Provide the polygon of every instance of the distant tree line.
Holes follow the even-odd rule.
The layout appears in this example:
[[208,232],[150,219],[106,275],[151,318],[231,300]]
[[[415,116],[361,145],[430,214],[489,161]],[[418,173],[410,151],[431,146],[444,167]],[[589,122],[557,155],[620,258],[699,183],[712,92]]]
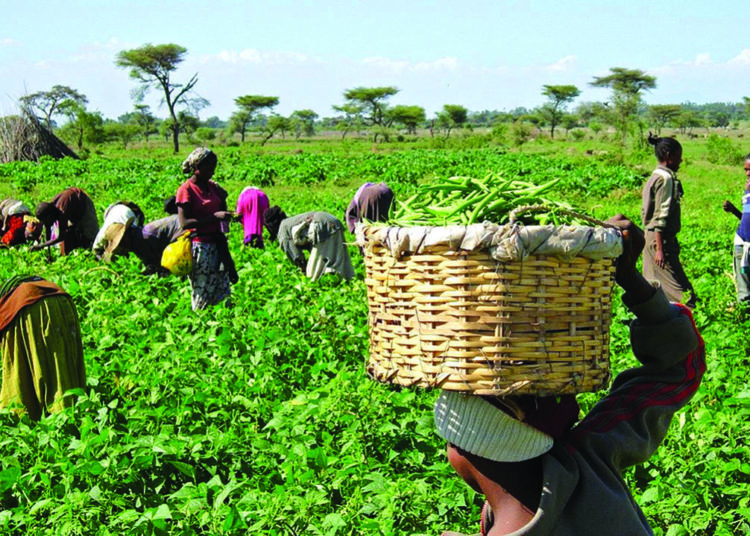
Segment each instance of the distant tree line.
[[[672,128],[684,134],[698,128],[726,128],[750,118],[750,98],[746,97],[739,103],[645,105],[642,94],[656,88],[656,78],[640,70],[612,67],[608,75],[593,78],[590,86],[611,89],[611,95],[607,102],[583,102],[569,110],[582,91],[574,85],[543,85],[540,94],[548,100],[539,107],[531,109],[520,107],[507,111],[490,110],[470,111],[461,104],[446,104],[432,118],[428,118],[425,109],[418,105],[391,105],[388,100],[400,91],[392,86],[350,88],[343,92],[343,103],[331,106],[336,115],[321,118],[314,110],[300,109],[285,117],[273,111],[280,99],[276,96],[248,94],[234,98],[236,109],[226,121],[214,116],[200,121],[198,113],[210,103],[194,92],[199,79],[196,72],[185,82],[178,82],[171,77],[188,52],[185,48],[174,44],[155,45],[147,44],[135,49],[121,51],[114,60],[118,67],[129,69],[130,77],[139,83],[133,91],[134,108],[115,120],[103,118],[99,112],[87,110],[88,98],[75,89],[60,85],[22,97],[19,104],[25,113],[32,113],[51,129],[57,128],[60,136],[73,142],[79,151],[84,151],[84,145],[115,141],[121,142],[124,147],[136,140],[148,141],[155,136],[172,142],[175,152],[179,152],[180,134],[199,141],[244,143],[249,134],[259,135],[261,146],[275,136],[313,137],[318,130],[338,130],[342,138],[352,133],[368,135],[375,141],[388,141],[395,136],[414,135],[422,128],[432,136],[449,137],[455,129],[487,128],[500,135],[509,134],[519,146],[531,135],[532,129],[548,129],[552,139],[560,129],[582,138],[584,126],[596,134],[606,126],[613,129],[623,146],[630,136],[642,141],[645,129],[659,133],[665,128]],[[169,117],[159,120],[142,100],[151,89],[159,90]],[[232,141],[238,134],[239,142]]]

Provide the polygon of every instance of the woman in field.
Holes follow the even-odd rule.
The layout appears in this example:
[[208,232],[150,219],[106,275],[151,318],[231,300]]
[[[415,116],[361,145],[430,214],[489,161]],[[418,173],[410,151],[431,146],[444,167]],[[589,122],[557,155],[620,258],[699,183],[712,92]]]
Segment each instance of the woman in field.
[[233,214],[227,210],[227,192],[212,180],[218,162],[216,154],[207,148],[199,147],[194,150],[182,164],[182,171],[190,177],[177,189],[176,200],[179,220],[182,230],[192,230],[193,273],[189,276],[192,288],[192,310],[202,309],[229,299],[230,293],[230,282],[237,282],[237,274],[229,251],[226,237],[222,230],[222,222],[229,222]]
[[0,349],[2,353],[2,384],[0,390],[0,408],[15,407],[19,413],[26,412],[33,419],[38,420],[44,413],[57,411],[72,404],[73,396],[64,394],[69,390],[86,388],[86,379],[80,331],[76,309],[71,297],[58,286],[41,278],[32,276],[16,276],[0,284]]
[[373,183],[367,182],[358,189],[348,207],[345,215],[348,228],[350,233],[354,233],[356,224],[365,220],[375,222],[384,222],[388,220],[389,216],[389,212],[394,199],[394,195],[391,189],[383,182],[377,184]]
[[8,247],[22,244],[33,241],[38,239],[41,233],[41,226],[36,218],[32,214],[30,209],[21,201],[16,199],[8,198],[0,202],[0,244]]
[[[334,273],[348,281],[353,278],[354,272],[343,236],[343,224],[331,214],[324,212],[309,212],[289,217],[277,205],[266,210],[265,225],[269,232],[270,240],[273,241],[278,237],[279,244],[289,259],[311,279],[316,282],[324,273]],[[308,260],[304,253],[305,249],[310,252]]]
[[[439,435],[448,442],[448,460],[463,480],[486,498],[480,524],[482,536],[517,535],[633,536],[653,533],[621,475],[626,468],[646,462],[660,445],[676,412],[686,406],[699,387],[706,367],[704,344],[687,307],[669,303],[662,289],[653,286],[637,271],[636,264],[645,240],[639,229],[620,216],[610,221],[624,228],[627,235],[624,254],[618,259],[615,280],[624,291],[623,301],[636,317],[630,325],[632,350],[643,365],[620,373],[606,396],[578,423],[579,408],[573,395],[542,397],[490,397],[467,395],[454,391],[443,391],[435,405],[434,416]],[[452,531],[442,536],[461,536]]]
[[[94,205],[92,201],[84,191],[76,187],[71,187],[58,194],[51,202],[44,202],[39,204],[36,210],[36,217],[44,226],[46,242],[31,247],[32,251],[50,247],[60,243],[61,254],[66,255],[75,249],[82,248],[87,249],[91,248],[99,230],[98,222]],[[55,232],[53,237],[53,227]]]
[[646,245],[644,253],[643,274],[648,279],[659,281],[670,301],[682,303],[685,299],[685,293],[689,292],[690,296],[686,303],[687,307],[694,308],[698,300],[692,285],[686,275],[679,258],[680,248],[677,236],[681,228],[681,200],[683,196],[682,185],[676,175],[682,161],[682,147],[675,139],[667,137],[663,138],[655,137],[649,134],[648,142],[653,145],[658,162],[658,166],[643,188],[641,216],[645,232]]
[[102,258],[105,250],[107,249],[113,235],[119,235],[119,230],[115,233],[109,228],[114,225],[122,226],[126,229],[133,227],[140,228],[143,226],[145,217],[141,209],[136,203],[123,201],[119,201],[111,205],[105,210],[103,223],[94,241],[92,249],[97,258]]
[[260,249],[264,249],[263,236],[264,215],[269,206],[269,200],[266,194],[260,189],[253,187],[245,187],[238,198],[236,209],[237,218],[242,222],[244,231],[244,245]]
[[740,220],[734,239],[733,268],[738,301],[745,306],[750,307],[750,153],[745,157],[744,168],[746,179],[742,201],[742,210],[740,210],[729,200],[724,201],[723,208],[726,212],[732,214]]

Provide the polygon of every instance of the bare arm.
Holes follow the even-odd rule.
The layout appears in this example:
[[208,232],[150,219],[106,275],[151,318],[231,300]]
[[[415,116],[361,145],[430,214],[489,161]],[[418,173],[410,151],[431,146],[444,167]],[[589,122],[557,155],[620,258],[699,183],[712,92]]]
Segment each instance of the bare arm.
[[723,210],[728,213],[732,214],[739,219],[743,218],[740,210],[732,203],[728,200],[725,200],[723,204]]

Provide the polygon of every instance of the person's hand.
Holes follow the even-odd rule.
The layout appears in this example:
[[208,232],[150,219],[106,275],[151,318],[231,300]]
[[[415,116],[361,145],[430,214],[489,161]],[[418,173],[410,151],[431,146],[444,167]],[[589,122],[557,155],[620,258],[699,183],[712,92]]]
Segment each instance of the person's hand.
[[723,203],[723,210],[726,212],[730,213],[734,213],[738,210],[737,209],[733,203],[727,200],[726,199]]
[[214,213],[214,216],[217,220],[222,221],[226,221],[230,220],[233,216],[233,212],[229,211],[218,211]]
[[643,277],[637,268],[637,261],[645,246],[645,240],[643,232],[638,226],[621,214],[618,214],[606,221],[616,226],[622,231],[623,243],[623,252],[617,260],[615,280],[628,294],[632,295],[636,303],[645,301],[652,296],[655,290]]
[[36,245],[32,245],[29,249],[31,252],[40,250],[42,246],[38,244]]
[[666,262],[664,253],[662,249],[657,248],[657,249],[654,256],[654,261],[657,266],[661,269],[664,269],[666,265]]

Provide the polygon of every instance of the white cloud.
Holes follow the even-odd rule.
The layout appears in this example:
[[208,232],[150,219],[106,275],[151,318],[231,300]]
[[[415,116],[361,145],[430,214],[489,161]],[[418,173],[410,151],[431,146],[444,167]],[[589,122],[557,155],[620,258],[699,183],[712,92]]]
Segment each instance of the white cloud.
[[201,58],[200,62],[205,63],[217,60],[225,63],[234,64],[280,65],[289,64],[317,63],[319,60],[305,54],[296,52],[280,51],[262,51],[255,49],[245,49],[240,51],[230,50],[224,50],[213,56],[205,56]]
[[546,70],[560,72],[564,71],[568,71],[576,65],[577,59],[575,56],[570,55],[562,58],[557,61],[556,62],[545,67]]
[[21,43],[11,38],[3,38],[1,39],[0,40],[0,46],[17,46],[21,45]]
[[728,61],[728,65],[750,65],[750,49],[743,49],[740,54]]
[[709,54],[707,53],[700,53],[702,54],[698,54],[693,64],[697,66],[704,65],[709,65],[713,63]]

